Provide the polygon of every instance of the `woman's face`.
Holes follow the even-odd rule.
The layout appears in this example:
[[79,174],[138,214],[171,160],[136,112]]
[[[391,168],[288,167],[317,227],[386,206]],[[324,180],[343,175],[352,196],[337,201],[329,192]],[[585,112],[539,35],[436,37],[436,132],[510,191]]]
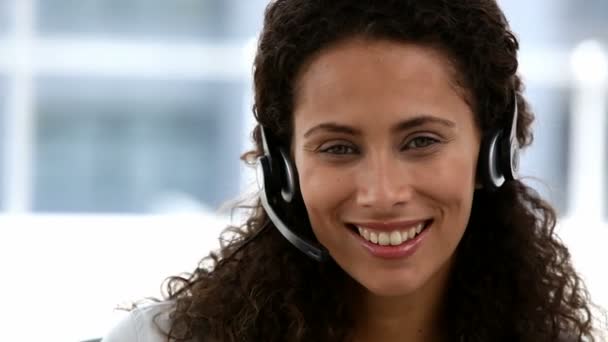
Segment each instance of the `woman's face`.
[[471,210],[480,137],[472,111],[463,96],[464,91],[456,86],[453,70],[446,57],[434,49],[418,45],[380,40],[353,39],[325,49],[304,66],[296,81],[292,151],[299,174],[300,187],[314,233],[339,265],[353,278],[374,294],[388,296],[411,294],[447,274],[455,250],[466,228]]

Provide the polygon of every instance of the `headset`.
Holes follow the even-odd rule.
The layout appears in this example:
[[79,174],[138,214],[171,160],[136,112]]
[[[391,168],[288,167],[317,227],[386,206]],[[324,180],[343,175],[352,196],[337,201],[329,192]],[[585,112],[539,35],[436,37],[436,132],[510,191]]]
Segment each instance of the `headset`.
[[[265,127],[260,124],[260,130],[263,149],[263,155],[258,159],[257,168],[257,177],[261,203],[269,218],[283,236],[296,248],[312,259],[320,262],[327,261],[330,257],[328,251],[322,246],[301,236],[289,227],[285,217],[282,217],[280,207],[293,204],[295,198],[301,196],[299,191],[297,171],[288,153],[275,136]],[[519,157],[519,151],[520,147],[517,138],[517,131],[518,109],[516,92],[513,90],[513,112],[509,125],[486,136],[482,141],[478,165],[478,174],[481,178],[483,191],[495,192],[507,182],[518,179]]]
[[514,89],[512,97],[512,108],[513,112],[508,126],[498,130],[488,135],[483,139],[481,144],[478,165],[478,176],[480,176],[482,181],[482,188],[489,192],[495,192],[506,182],[516,180],[520,177],[518,175],[520,160],[520,146],[517,137],[517,123],[519,114],[518,111],[517,94]]
[[264,126],[260,125],[260,130],[264,155],[258,159],[257,168],[257,178],[260,189],[260,201],[269,218],[280,232],[289,242],[306,255],[314,260],[321,262],[325,261],[329,259],[329,254],[325,248],[314,242],[310,241],[299,235],[289,228],[285,218],[280,215],[280,205],[291,205],[297,197],[301,196],[299,192],[297,181],[297,172],[289,156],[284,147],[280,145],[274,136]]

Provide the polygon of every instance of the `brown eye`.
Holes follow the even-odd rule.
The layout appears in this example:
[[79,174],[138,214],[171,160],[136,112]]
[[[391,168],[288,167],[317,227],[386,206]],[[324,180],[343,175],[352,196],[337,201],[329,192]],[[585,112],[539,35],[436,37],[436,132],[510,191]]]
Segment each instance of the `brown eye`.
[[418,149],[428,147],[435,144],[439,142],[439,140],[429,136],[418,136],[408,142],[405,146],[405,148],[410,149]]
[[343,155],[356,153],[357,151],[351,146],[346,145],[342,144],[336,144],[320,150],[321,153],[325,153],[337,155]]

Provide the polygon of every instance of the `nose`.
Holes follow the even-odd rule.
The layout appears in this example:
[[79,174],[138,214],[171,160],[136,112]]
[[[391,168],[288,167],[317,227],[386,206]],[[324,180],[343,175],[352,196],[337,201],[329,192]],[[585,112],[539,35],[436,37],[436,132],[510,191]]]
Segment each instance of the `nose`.
[[404,162],[392,156],[379,156],[371,158],[369,162],[361,165],[360,174],[358,178],[357,191],[357,204],[364,207],[380,210],[388,210],[392,209],[396,206],[404,205],[412,200],[414,192],[412,172]]

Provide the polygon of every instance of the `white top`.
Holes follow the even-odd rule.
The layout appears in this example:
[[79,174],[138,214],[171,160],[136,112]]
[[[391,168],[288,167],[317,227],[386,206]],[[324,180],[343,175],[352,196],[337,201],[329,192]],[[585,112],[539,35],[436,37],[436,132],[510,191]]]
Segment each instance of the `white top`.
[[[169,338],[159,330],[159,326],[164,332],[168,332],[170,328],[170,323],[169,314],[175,302],[166,301],[164,302],[155,303],[140,307],[133,310],[112,329],[109,332],[102,340],[102,342],[167,342]],[[154,317],[158,315],[156,319]]]

